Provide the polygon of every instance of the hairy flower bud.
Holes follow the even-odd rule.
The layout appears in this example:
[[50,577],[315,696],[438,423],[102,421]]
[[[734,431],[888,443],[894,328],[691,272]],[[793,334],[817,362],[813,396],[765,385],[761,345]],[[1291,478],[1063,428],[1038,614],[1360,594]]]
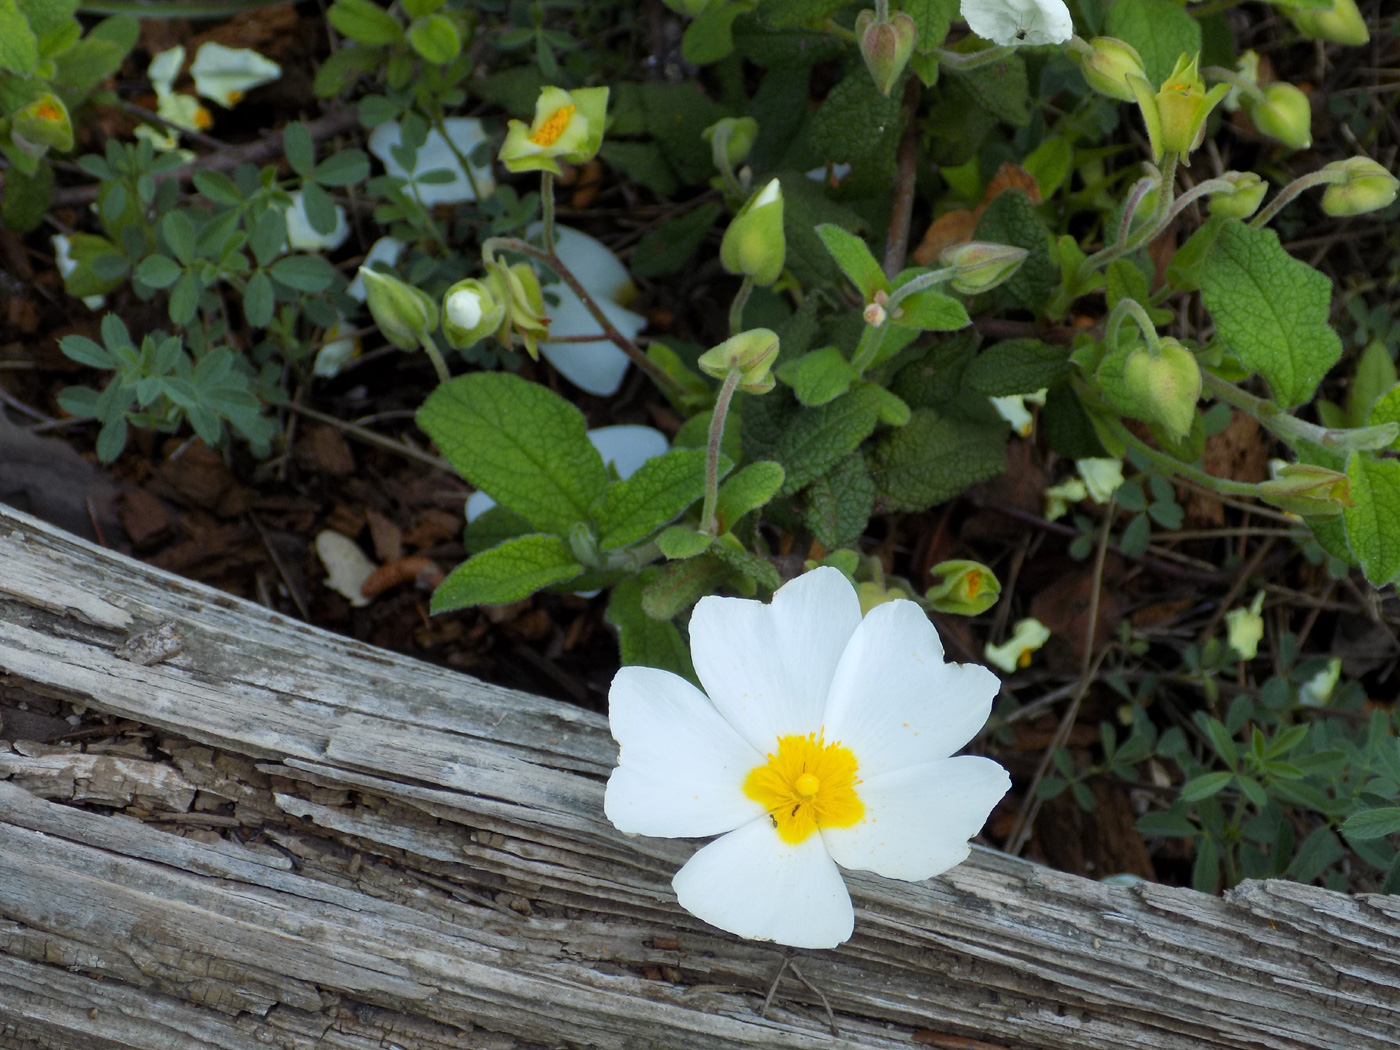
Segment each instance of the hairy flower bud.
[[1294,85],[1284,82],[1275,82],[1263,88],[1264,98],[1260,100],[1244,96],[1244,106],[1260,133],[1276,140],[1293,149],[1304,149],[1310,146],[1311,106],[1307,95]]
[[485,264],[487,272],[486,286],[504,307],[505,318],[496,332],[496,338],[508,349],[514,349],[513,337],[519,337],[532,359],[539,360],[538,342],[548,335],[550,322],[546,314],[543,296],[537,274],[528,264],[520,263],[508,266],[496,259],[488,259]]
[[978,562],[969,560],[951,560],[934,565],[929,572],[942,578],[943,582],[929,589],[924,596],[937,612],[973,616],[985,611],[995,604],[999,597],[1001,589],[1000,582],[990,568]]
[[1089,86],[1100,94],[1124,101],[1134,101],[1135,96],[1127,81],[1130,74],[1146,80],[1145,66],[1139,53],[1132,45],[1113,37],[1097,37],[1089,42],[1090,48],[1087,52],[1072,48],[1070,53],[1076,59]]
[[726,117],[704,129],[700,135],[711,145],[713,163],[717,169],[723,169],[725,159],[731,168],[741,164],[748,156],[755,142],[759,128],[757,121],[751,117]]
[[957,271],[951,282],[953,289],[965,294],[977,294],[991,289],[1008,279],[1018,270],[1028,253],[1024,248],[987,242],[971,241],[949,247],[940,256],[941,265]]
[[1208,206],[1211,214],[1227,218],[1246,219],[1257,211],[1267,191],[1267,183],[1254,172],[1229,171],[1219,176],[1219,180],[1230,183],[1231,188],[1213,191],[1208,198]]
[[1145,345],[1130,353],[1124,363],[1124,384],[1127,391],[1145,412],[1170,433],[1180,439],[1190,432],[1202,386],[1200,369],[1195,356],[1175,339],[1163,338],[1155,352]]
[[877,21],[875,11],[865,10],[858,14],[855,25],[855,31],[862,56],[877,88],[884,96],[889,96],[904,70],[913,52],[917,37],[917,26],[910,15],[901,11],[891,16],[888,21]]
[[1354,0],[1334,0],[1331,11],[1300,10],[1284,7],[1283,12],[1290,18],[1301,33],[1306,37],[1340,44],[1357,46],[1367,43],[1370,38],[1369,29]]
[[366,294],[366,301],[376,324],[387,340],[400,349],[413,350],[430,338],[438,323],[438,308],[428,295],[393,276],[361,267],[359,272]]
[[1183,53],[1173,70],[1155,94],[1144,78],[1129,73],[1127,80],[1142,113],[1149,134],[1155,162],[1169,152],[1177,153],[1185,163],[1189,153],[1196,148],[1204,137],[1205,121],[1212,110],[1229,91],[1228,85],[1221,84],[1207,91],[1198,71],[1198,59]]
[[1342,217],[1360,214],[1386,208],[1395,200],[1400,183],[1385,167],[1368,157],[1359,156],[1329,163],[1321,170],[1331,176],[1332,184],[1324,191],[1321,208],[1330,216]]
[[49,92],[45,92],[40,97],[19,109],[12,115],[11,130],[16,146],[37,156],[51,148],[62,152],[72,149],[74,141],[72,125],[68,111],[60,98]]
[[1303,463],[1292,463],[1278,469],[1274,477],[1259,484],[1259,496],[1267,502],[1283,510],[1305,518],[1320,519],[1335,517],[1354,504],[1350,494],[1350,481],[1347,475],[1319,466]]
[[761,287],[773,284],[781,274],[785,258],[785,239],[783,227],[783,197],[780,182],[775,178],[747,201],[727,229],[722,240],[720,256],[722,264],[729,273],[748,276]]
[[700,370],[716,378],[725,379],[735,367],[741,371],[740,389],[748,393],[759,394],[768,392],[776,383],[769,371],[778,354],[780,337],[769,329],[758,328],[740,333],[702,354],[697,361]]
[[506,319],[507,309],[499,290],[493,289],[488,282],[476,279],[467,279],[455,283],[444,295],[442,313],[442,329],[448,343],[455,348],[464,349],[497,332]]

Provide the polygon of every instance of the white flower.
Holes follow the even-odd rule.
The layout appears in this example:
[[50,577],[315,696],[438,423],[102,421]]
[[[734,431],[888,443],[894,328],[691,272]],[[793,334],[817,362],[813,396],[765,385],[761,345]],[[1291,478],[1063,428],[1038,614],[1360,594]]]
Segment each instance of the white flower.
[[1063,44],[1073,36],[1072,18],[1063,0],[961,0],[961,15],[975,34],[1002,46]]
[[296,251],[336,250],[348,239],[350,232],[344,208],[339,205],[334,205],[335,225],[330,234],[321,234],[313,228],[307,215],[302,190],[291,192],[291,203],[284,212],[289,246]]
[[1011,637],[998,647],[988,643],[984,649],[984,655],[990,663],[1009,674],[1013,674],[1019,669],[1029,666],[1033,655],[1050,639],[1051,631],[1035,618],[1027,618],[1019,621],[1014,625]]
[[[71,241],[67,236],[60,234],[51,236],[51,241],[55,254],[55,263],[61,277],[66,280],[78,267],[78,262],[71,256]],[[105,295],[89,295],[82,297],[83,304],[90,310],[99,310],[105,305]]]
[[278,80],[282,70],[277,63],[249,49],[235,49],[213,42],[206,42],[200,46],[190,70],[199,95],[217,102],[226,108],[232,108],[250,89]]
[[666,837],[722,836],[697,851],[672,880],[680,904],[706,922],[744,937],[810,948],[834,948],[853,933],[854,909],[836,864],[902,880],[927,880],[962,861],[992,808],[1010,787],[1006,771],[986,758],[952,755],[983,726],[998,688],[997,678],[981,666],[945,663],[937,633],[920,608],[909,600],[880,604],[862,619],[854,588],[837,569],[822,566],[777,590],[771,603],[710,596],[699,601],[690,623],[693,660],[705,693],[669,671],[633,666],[620,669],[610,691],[610,725],[622,751],[606,789],[605,814],[623,832]]
[[[488,196],[496,189],[489,159],[482,166],[472,162],[470,157],[480,145],[489,141],[483,125],[476,118],[450,118],[443,121],[452,145],[435,129],[429,131],[423,144],[417,151],[413,170],[406,169],[393,155],[394,149],[402,146],[402,128],[398,121],[389,121],[376,127],[370,135],[367,143],[369,151],[382,162],[387,174],[408,179],[419,200],[426,206],[474,201],[478,190],[482,197]],[[443,170],[452,175],[452,179],[444,183],[414,182],[429,172]],[[468,159],[471,175],[469,180],[457,153]]]
[[[391,269],[396,266],[405,246],[404,242],[392,237],[386,236],[378,238],[371,246],[362,263],[362,268],[374,269],[373,263],[381,262]],[[349,285],[346,294],[362,303],[367,299],[363,280],[358,273]]]
[[1033,426],[1033,418],[1026,406],[1022,395],[992,396],[989,399],[994,409],[1012,428],[1020,437],[1027,437],[1031,434]]
[[[603,335],[602,328],[580,299],[562,280],[548,285],[545,291],[558,299],[558,305],[546,305],[550,320],[549,335],[553,338],[598,336],[581,342],[541,341],[540,352],[565,378],[589,393],[606,396],[617,393],[631,359]],[[634,339],[646,324],[646,318],[624,307],[637,293],[627,269],[605,245],[582,232],[568,227],[556,227],[555,251],[563,264],[576,276],[613,326],[629,339]],[[527,229],[527,236],[533,237],[541,230],[538,223]]]
[[1235,608],[1225,614],[1228,644],[1245,661],[1251,661],[1257,656],[1258,646],[1264,635],[1265,625],[1261,614],[1265,593],[1259,591],[1249,608]]
[[1098,504],[1107,504],[1117,490],[1124,482],[1121,459],[1107,457],[1095,457],[1076,460],[1076,467],[1086,486],[1087,495]]

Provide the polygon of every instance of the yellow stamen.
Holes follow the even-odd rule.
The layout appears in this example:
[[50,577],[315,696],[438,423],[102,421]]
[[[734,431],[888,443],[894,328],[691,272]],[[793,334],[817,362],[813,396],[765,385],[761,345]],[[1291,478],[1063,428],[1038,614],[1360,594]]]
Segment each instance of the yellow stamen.
[[55,122],[63,120],[63,112],[53,104],[48,102],[42,102],[34,111],[34,115],[39,118],[48,121]]
[[819,734],[780,736],[776,753],[769,753],[767,763],[750,770],[743,784],[745,794],[765,807],[782,841],[792,844],[800,843],[822,827],[850,827],[864,819],[864,807],[855,791],[857,766],[854,754],[839,743],[827,744]]
[[571,104],[560,108],[542,122],[537,130],[528,137],[530,142],[543,147],[553,146],[562,135],[573,117],[576,107]]
[[227,100],[229,107],[239,102],[244,96],[244,92],[237,90],[230,90],[227,94]]
[[199,130],[204,131],[209,130],[213,125],[213,118],[209,111],[204,107],[200,106],[195,110],[193,119],[195,124]]
[[982,582],[982,574],[977,571],[971,571],[966,578],[966,597],[974,600],[980,591]]
[[1018,667],[1023,668],[1028,667],[1032,661],[1033,649],[1027,648],[1022,650],[1018,657],[1017,662]]

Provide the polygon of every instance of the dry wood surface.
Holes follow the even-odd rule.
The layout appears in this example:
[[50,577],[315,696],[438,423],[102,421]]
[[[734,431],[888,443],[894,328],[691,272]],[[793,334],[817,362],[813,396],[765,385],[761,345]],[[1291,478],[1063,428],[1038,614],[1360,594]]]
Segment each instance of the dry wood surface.
[[[676,906],[669,879],[697,843],[624,837],[602,818],[602,791],[616,753],[603,717],[377,650],[115,555],[0,506],[0,1047],[153,1048],[615,1048],[997,1047],[1090,1050],[1367,1050],[1400,1046],[1400,898],[1344,895],[1282,882],[1248,882],[1221,899],[1163,885],[1108,886],[982,850],[943,877],[914,885],[849,873],[856,908],[855,937],[836,951],[793,952],[766,1018],[758,1010],[785,952],[714,931]],[[75,708],[111,716],[111,732],[63,738]],[[821,997],[828,999],[840,1034],[833,1036]]]

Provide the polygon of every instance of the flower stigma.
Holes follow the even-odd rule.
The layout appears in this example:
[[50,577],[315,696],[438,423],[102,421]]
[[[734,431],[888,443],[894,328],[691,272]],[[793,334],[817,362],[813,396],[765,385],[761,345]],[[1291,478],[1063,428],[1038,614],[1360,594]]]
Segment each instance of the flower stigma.
[[559,108],[542,123],[538,129],[528,137],[530,142],[543,147],[553,146],[563,134],[575,112],[576,106],[570,104]]
[[743,792],[767,810],[781,839],[788,844],[798,844],[822,827],[850,827],[864,819],[865,808],[854,788],[858,783],[856,758],[852,752],[838,742],[829,744],[818,734],[779,736],[777,752],[768,754],[768,762],[750,770],[743,783]]

